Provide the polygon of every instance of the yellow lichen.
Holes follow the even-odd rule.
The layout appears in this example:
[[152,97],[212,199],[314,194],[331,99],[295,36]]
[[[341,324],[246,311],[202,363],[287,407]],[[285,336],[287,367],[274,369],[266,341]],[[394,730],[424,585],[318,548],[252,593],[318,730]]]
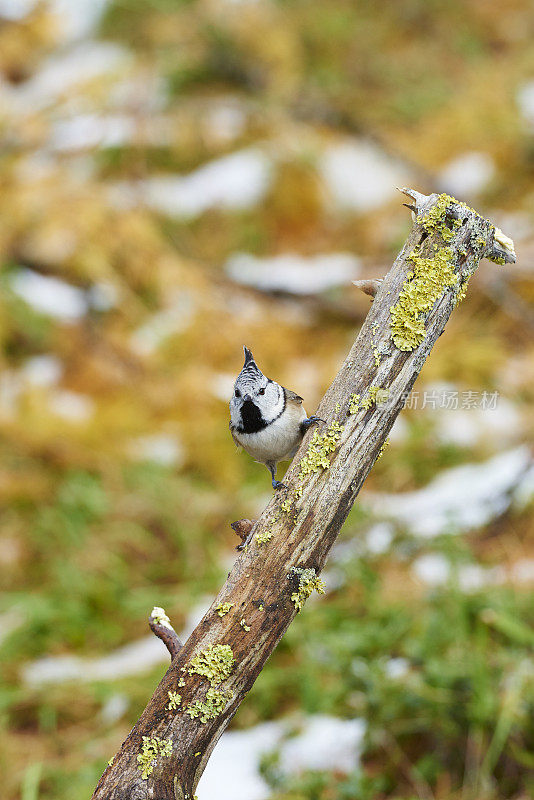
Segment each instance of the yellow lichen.
[[409,351],[421,344],[426,334],[424,314],[429,311],[445,289],[454,286],[458,281],[458,276],[455,272],[452,251],[449,247],[440,247],[431,258],[419,256],[419,251],[413,251],[408,258],[414,265],[414,270],[408,273],[397,303],[391,307],[390,325],[392,339],[399,350]]
[[139,765],[139,769],[142,773],[142,778],[146,779],[152,774],[157,757],[169,757],[172,753],[172,741],[169,739],[161,739],[158,737],[149,737],[143,736],[143,743],[141,752],[137,756],[137,761]]
[[455,229],[461,226],[461,221],[457,219],[446,220],[447,207],[453,203],[466,206],[447,194],[441,194],[436,202],[425,215],[418,215],[417,220],[428,233],[439,233],[444,243],[444,247],[434,243],[434,254],[432,258],[421,256],[420,246],[407,257],[413,263],[413,270],[408,273],[397,302],[391,309],[390,329],[393,341],[400,350],[409,351],[421,344],[426,334],[424,316],[431,308],[446,288],[455,286],[458,282],[458,276],[454,270],[454,253],[448,244],[455,234]]
[[361,396],[359,394],[351,393],[349,401],[349,414],[353,414],[357,413],[360,409],[360,402]]
[[367,410],[375,404],[378,405],[387,401],[389,394],[388,389],[382,389],[380,386],[372,385],[369,389],[368,393],[365,398],[361,402],[361,408]]
[[204,701],[197,700],[187,706],[185,712],[191,719],[200,718],[200,723],[206,723],[209,719],[213,719],[223,711],[226,704],[232,695],[230,691],[222,692],[214,688],[210,687],[207,692]]
[[216,609],[218,616],[222,617],[230,611],[230,609],[236,604],[227,602],[226,603],[220,604]]
[[322,594],[326,591],[324,583],[316,574],[315,569],[311,568],[304,569],[294,568],[290,571],[299,577],[298,589],[291,594],[291,600],[299,613],[305,602],[314,591]]
[[227,645],[212,645],[199,653],[191,659],[188,669],[189,674],[197,674],[207,678],[211,686],[217,686],[221,683],[231,674],[235,661],[231,647]]
[[390,441],[388,437],[382,445],[377,456],[376,460],[378,461],[382,456],[384,452],[389,445]]
[[109,767],[111,767],[113,764],[114,760],[114,756],[112,756],[107,762]]
[[300,485],[306,476],[317,472],[321,469],[328,469],[330,465],[329,454],[335,451],[342,432],[344,427],[334,420],[324,434],[320,435],[317,430],[314,433],[306,454],[301,461],[298,479]]
[[167,705],[167,710],[176,710],[179,708],[181,701],[181,695],[174,691],[168,691],[169,702]]
[[247,624],[245,619],[243,617],[240,621],[240,624],[243,629],[248,632],[249,630],[250,632],[250,626],[248,625]]

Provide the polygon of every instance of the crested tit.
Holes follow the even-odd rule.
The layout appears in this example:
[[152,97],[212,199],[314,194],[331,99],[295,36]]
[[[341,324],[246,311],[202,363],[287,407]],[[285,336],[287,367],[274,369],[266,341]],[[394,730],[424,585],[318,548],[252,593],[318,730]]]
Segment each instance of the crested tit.
[[303,398],[266,377],[256,365],[252,352],[244,346],[245,360],[244,365],[235,382],[233,395],[230,401],[230,430],[235,443],[240,446],[257,461],[266,465],[271,472],[273,489],[281,488],[285,485],[275,479],[277,462],[292,458],[309,427],[322,421],[316,415],[308,418],[302,404]]

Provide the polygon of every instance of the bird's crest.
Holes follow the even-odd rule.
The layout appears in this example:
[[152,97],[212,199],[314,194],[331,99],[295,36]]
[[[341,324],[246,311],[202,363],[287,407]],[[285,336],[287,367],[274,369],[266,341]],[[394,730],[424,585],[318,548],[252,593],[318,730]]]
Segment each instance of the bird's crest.
[[255,380],[259,377],[263,376],[263,374],[256,364],[252,352],[245,345],[244,347],[245,361],[238,379]]

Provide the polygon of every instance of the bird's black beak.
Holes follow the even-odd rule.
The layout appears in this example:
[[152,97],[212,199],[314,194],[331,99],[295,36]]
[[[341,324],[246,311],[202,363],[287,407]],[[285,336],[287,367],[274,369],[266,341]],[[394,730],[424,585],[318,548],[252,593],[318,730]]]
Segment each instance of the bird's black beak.
[[243,402],[248,402],[252,400],[250,394],[245,394],[243,397]]

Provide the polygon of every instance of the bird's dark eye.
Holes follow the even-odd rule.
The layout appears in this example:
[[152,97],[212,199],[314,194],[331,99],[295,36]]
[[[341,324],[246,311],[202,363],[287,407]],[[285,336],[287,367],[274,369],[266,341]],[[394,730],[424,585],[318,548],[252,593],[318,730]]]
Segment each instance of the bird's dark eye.
[[260,395],[264,395],[265,393],[265,388],[261,388],[260,390],[259,388],[258,394]]
[[235,397],[241,397],[241,392],[237,389],[235,389]]

